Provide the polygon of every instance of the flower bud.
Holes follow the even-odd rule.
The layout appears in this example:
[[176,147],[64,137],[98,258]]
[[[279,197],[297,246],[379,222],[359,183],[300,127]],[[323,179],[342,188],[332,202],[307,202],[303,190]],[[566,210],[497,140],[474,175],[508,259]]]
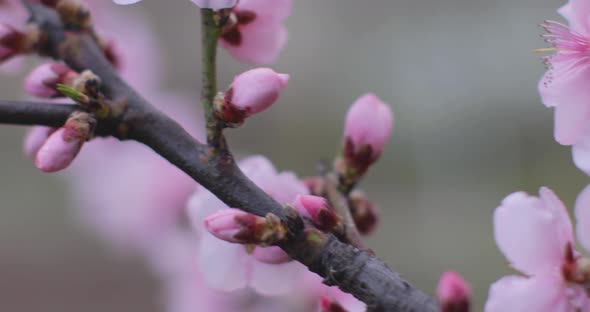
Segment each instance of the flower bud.
[[34,158],[40,149],[51,134],[57,130],[51,127],[41,126],[33,126],[29,131],[25,139],[24,146],[24,155],[30,158]]
[[378,209],[374,205],[363,193],[358,191],[355,191],[350,194],[349,200],[349,204],[351,211],[352,216],[354,221],[357,228],[361,234],[366,235],[371,234],[375,229],[378,223],[378,219],[379,213]]
[[289,75],[277,73],[271,69],[267,68],[258,68],[242,73],[236,77],[223,98],[216,99],[215,104],[215,110],[217,118],[229,124],[239,125],[248,117],[252,115],[263,111],[272,105],[278,98],[281,92],[287,84],[289,80]]
[[331,231],[338,227],[341,223],[341,217],[337,215],[333,208],[328,203],[326,199],[321,197],[308,195],[298,195],[292,205],[302,216],[311,220],[318,229],[326,231]]
[[289,262],[292,260],[287,253],[284,252],[281,248],[274,246],[268,247],[256,247],[252,253],[252,256],[261,262],[269,264],[281,264]]
[[252,244],[264,246],[272,245],[278,241],[284,239],[287,230],[280,220],[272,214],[268,214],[266,218],[261,217],[236,209],[226,209],[211,215],[204,220],[206,230],[216,237],[222,240],[234,243],[245,244]]
[[57,89],[58,84],[70,85],[78,75],[78,74],[66,66],[58,63],[47,63],[37,67],[25,78],[24,85],[25,92],[37,97],[46,98],[58,97],[62,94]]
[[76,157],[85,141],[87,141],[91,135],[96,121],[87,113],[83,112],[74,112],[67,121],[65,125],[53,132],[41,147],[37,153],[35,161],[35,165],[41,170],[45,172],[55,172],[67,168]]
[[321,296],[320,301],[320,307],[319,311],[322,312],[347,312],[347,310],[341,306],[337,301],[332,300],[325,296]]
[[470,305],[471,289],[467,282],[456,272],[449,271],[442,274],[437,287],[437,296],[441,306],[441,312],[468,312],[470,309]]
[[30,46],[27,34],[18,30],[7,24],[0,23],[0,62],[5,61],[18,54],[26,51]]
[[393,125],[393,114],[390,107],[373,94],[367,94],[358,99],[349,110],[346,117],[346,122],[344,133],[343,164],[338,164],[337,166],[340,173],[346,175],[361,176],[365,173],[369,166],[377,160],[390,136]]

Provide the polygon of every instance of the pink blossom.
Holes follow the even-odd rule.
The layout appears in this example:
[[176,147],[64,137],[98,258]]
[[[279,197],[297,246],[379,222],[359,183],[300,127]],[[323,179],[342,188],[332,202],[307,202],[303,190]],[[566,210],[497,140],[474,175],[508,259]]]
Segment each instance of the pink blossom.
[[[81,221],[122,254],[145,251],[162,235],[171,229],[177,227],[183,216],[187,200],[197,187],[197,183],[183,172],[142,144],[129,141],[122,142],[112,138],[96,138],[86,144],[67,176],[72,188],[72,203]],[[185,127],[187,131],[198,138],[202,138],[201,128],[203,123],[199,114],[193,110],[193,102],[188,98],[176,95],[146,95],[149,100]]]
[[276,102],[281,92],[286,86],[289,80],[289,75],[277,73],[271,69],[267,68],[257,68],[245,72],[235,77],[225,96],[224,100],[216,104],[216,110],[219,117],[226,122],[238,124],[251,115],[264,111]]
[[39,169],[45,172],[55,172],[64,169],[69,166],[80,151],[84,143],[90,136],[92,127],[89,115],[86,113],[74,113],[68,120],[65,125],[54,132],[49,136],[45,142],[39,149],[36,155],[35,164]]
[[[202,8],[208,8],[217,10],[219,9],[230,8],[236,5],[237,0],[190,0],[198,6]],[[125,5],[134,4],[139,2],[143,0],[113,0],[116,4]]]
[[302,311],[319,311],[323,312],[327,306],[337,306],[344,309],[348,312],[365,312],[367,309],[366,305],[351,295],[342,291],[338,288],[333,286],[331,287],[322,283],[323,279],[318,275],[308,271],[297,286],[298,292],[293,294],[295,300],[299,302],[310,302],[312,307],[306,308],[301,308]]
[[31,95],[43,98],[49,98],[59,96],[61,93],[56,89],[58,84],[65,84],[69,85],[79,75],[66,66],[58,63],[46,63],[39,66],[35,69],[25,78],[24,85],[25,91]]
[[[276,261],[269,261],[253,255],[259,247],[250,247],[238,244],[229,243],[218,239],[203,229],[203,219],[212,213],[229,209],[226,205],[209,192],[203,189],[199,189],[190,200],[188,207],[193,226],[197,229],[201,238],[199,243],[198,264],[204,279],[211,288],[226,291],[232,291],[249,288],[262,295],[276,295],[288,293],[294,286],[300,275],[306,271],[305,267],[294,261],[281,264],[268,264]],[[307,190],[304,184],[291,172],[278,173],[270,161],[260,155],[244,159],[239,163],[240,167],[249,178],[277,201],[283,203],[292,202],[298,194],[307,194]]]
[[352,106],[347,113],[344,132],[344,138],[343,155],[342,159],[337,162],[336,166],[341,175],[347,175],[352,172],[357,177],[363,174],[368,170],[369,166],[379,158],[384,147],[390,137],[393,125],[393,114],[389,106],[373,94],[366,94],[358,99]]
[[[508,276],[501,279],[491,286],[485,312],[501,311],[537,311],[542,312],[565,311],[585,311],[590,308],[590,302],[584,287],[587,283],[588,261],[573,250],[574,242],[572,225],[565,206],[551,190],[543,187],[540,191],[540,198],[533,197],[521,192],[514,193],[505,198],[494,214],[495,238],[499,248],[507,258],[511,266],[527,276]],[[580,195],[576,208],[576,215],[581,222],[578,226],[578,232],[582,242],[588,242],[587,226],[579,216],[587,215],[590,207],[584,192]]]
[[441,311],[446,312],[468,312],[469,310],[471,294],[471,289],[468,283],[462,278],[460,274],[450,271],[446,271],[441,277],[438,284],[436,293],[441,306]]
[[329,204],[325,198],[311,195],[298,195],[292,205],[302,216],[308,218],[321,230],[328,230],[333,229],[341,222],[340,218]]
[[225,29],[220,40],[220,45],[226,49],[232,56],[241,61],[249,62],[257,64],[268,64],[274,62],[280,52],[287,42],[288,32],[282,24],[291,13],[292,0],[240,0],[233,10],[236,23]]
[[548,70],[539,83],[539,91],[543,102],[546,106],[555,108],[555,125],[554,129],[555,139],[563,145],[573,145],[573,156],[575,164],[582,170],[590,175],[590,127],[588,126],[590,118],[590,92],[586,86],[590,81],[590,59],[587,55],[590,51],[590,7],[585,0],[571,0],[557,11],[568,21],[569,25],[554,21],[546,21],[544,26],[547,31],[546,40],[552,44],[552,48],[546,50],[555,50],[556,54],[545,58]]

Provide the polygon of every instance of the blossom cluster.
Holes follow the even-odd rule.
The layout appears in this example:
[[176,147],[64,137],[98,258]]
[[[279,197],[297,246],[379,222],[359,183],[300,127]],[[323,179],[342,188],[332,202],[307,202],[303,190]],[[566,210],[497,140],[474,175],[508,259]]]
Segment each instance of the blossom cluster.
[[[22,88],[30,96],[53,102],[72,101],[81,107],[59,128],[36,126],[31,128],[24,142],[24,154],[33,159],[36,167],[45,172],[62,171],[72,190],[72,202],[82,222],[93,230],[119,253],[141,255],[164,284],[164,295],[167,311],[243,311],[242,303],[249,301],[251,311],[365,311],[365,304],[337,288],[324,285],[321,278],[276,246],[286,235],[285,225],[274,215],[256,216],[226,205],[175,167],[140,144],[95,136],[96,117],[116,116],[124,109],[101,93],[101,78],[89,71],[78,72],[60,62],[41,63],[27,75]],[[33,1],[54,8],[64,20],[74,19],[75,25],[94,34],[105,56],[126,81],[199,140],[204,138],[204,122],[193,109],[190,98],[161,91],[162,76],[157,43],[146,20],[129,10],[125,13],[105,1],[89,0],[83,5],[77,1],[60,0],[50,1]],[[219,44],[238,60],[257,65],[267,65],[273,63],[287,42],[287,30],[283,24],[291,12],[292,0],[192,0],[204,10],[215,10],[228,19],[219,36]],[[318,230],[341,235],[343,218],[325,196],[320,176],[304,179],[289,171],[280,172],[265,156],[250,156],[239,161],[239,167],[248,178],[290,212],[297,214]],[[393,128],[393,114],[389,105],[372,93],[357,98],[346,116],[341,154],[335,159],[334,172],[347,190],[351,191],[382,153]],[[227,127],[238,127],[249,118],[266,110],[279,101],[282,92],[289,82],[290,76],[267,67],[257,67],[236,75],[232,83],[216,97],[212,107],[214,118]],[[14,71],[22,69],[13,61],[35,52],[41,39],[35,25],[24,25],[25,13],[15,0],[0,1],[0,28],[0,59]],[[377,221],[377,209],[362,193],[355,191],[349,195],[352,217],[362,235],[374,231]],[[444,287],[455,289],[457,281],[445,279]],[[444,297],[453,302],[458,300],[452,291],[446,291]],[[133,4],[141,0],[113,0],[118,4]],[[92,12],[92,23],[89,19],[87,12]]]

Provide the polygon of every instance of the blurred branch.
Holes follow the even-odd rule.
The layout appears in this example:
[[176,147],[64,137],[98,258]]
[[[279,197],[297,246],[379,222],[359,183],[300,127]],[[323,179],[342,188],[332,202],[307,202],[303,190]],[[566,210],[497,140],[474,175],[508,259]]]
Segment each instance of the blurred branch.
[[[327,285],[335,285],[367,304],[369,311],[437,311],[438,307],[434,300],[409,284],[383,262],[375,257],[352,246],[340,242],[335,236],[318,231],[305,224],[299,216],[288,215],[287,210],[258,187],[241,172],[232,156],[225,152],[210,158],[208,146],[197,141],[176,122],[153,107],[122,80],[103,54],[89,32],[65,33],[63,26],[54,11],[40,5],[27,5],[33,21],[39,25],[47,39],[44,54],[60,59],[77,71],[90,69],[102,79],[104,95],[126,106],[124,114],[116,120],[105,118],[98,121],[100,127],[112,130],[111,134],[122,139],[136,140],[143,143],[182,170],[228,205],[261,216],[272,213],[282,219],[289,227],[290,232],[288,238],[279,244],[292,258],[304,264],[312,271],[324,277]],[[15,124],[39,124],[58,126],[75,107],[71,105],[50,105],[31,103],[4,102],[0,103],[0,122]],[[213,83],[207,87],[206,98],[210,100],[211,92],[215,87]],[[115,129],[126,129],[125,136],[118,134]],[[209,18],[210,12],[204,12],[204,17]]]

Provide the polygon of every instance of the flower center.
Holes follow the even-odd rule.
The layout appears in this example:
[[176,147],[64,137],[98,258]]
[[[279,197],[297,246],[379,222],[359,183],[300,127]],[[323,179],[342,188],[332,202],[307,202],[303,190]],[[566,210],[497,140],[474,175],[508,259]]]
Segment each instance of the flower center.
[[233,11],[230,17],[230,21],[225,28],[221,36],[227,43],[234,46],[238,46],[242,43],[242,39],[241,26],[249,24],[253,22],[256,18],[256,13],[251,11]]
[[541,25],[547,33],[541,36],[552,46],[549,48],[537,49],[532,52],[536,53],[545,52],[579,53],[583,53],[587,54],[590,50],[590,38],[587,37],[574,30],[568,25],[555,21],[548,20]]

